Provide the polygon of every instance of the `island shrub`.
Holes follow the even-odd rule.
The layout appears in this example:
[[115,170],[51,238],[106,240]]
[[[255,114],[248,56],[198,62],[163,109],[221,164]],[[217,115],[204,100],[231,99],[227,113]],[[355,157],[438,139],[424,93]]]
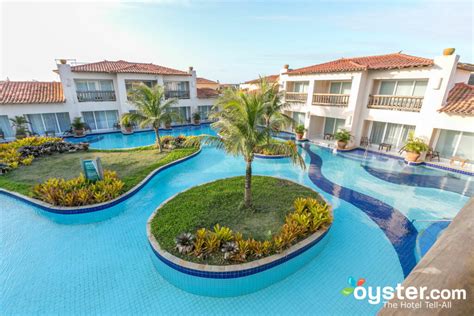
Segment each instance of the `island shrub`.
[[330,210],[329,205],[322,201],[312,198],[298,198],[294,201],[293,210],[285,218],[284,223],[279,232],[269,240],[256,240],[251,237],[244,239],[242,234],[238,232],[233,232],[229,227],[221,226],[217,224],[211,229],[202,228],[198,230],[193,234],[189,233],[182,233],[175,239],[176,249],[179,254],[196,257],[214,262],[218,262],[220,257],[230,263],[240,263],[250,261],[281,252],[298,242],[308,237],[320,229],[325,228],[331,224],[333,219]]
[[117,197],[123,192],[124,184],[118,177],[115,171],[105,170],[103,179],[93,182],[86,179],[82,173],[78,177],[67,180],[60,178],[50,178],[43,183],[35,186],[33,190],[34,197],[53,205],[64,206],[79,206],[105,202],[113,199]]

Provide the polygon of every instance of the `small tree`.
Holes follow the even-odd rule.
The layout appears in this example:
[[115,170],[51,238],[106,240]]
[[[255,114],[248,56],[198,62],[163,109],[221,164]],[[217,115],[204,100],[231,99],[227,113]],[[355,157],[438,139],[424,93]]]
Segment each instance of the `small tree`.
[[21,138],[26,136],[27,128],[27,124],[30,124],[28,120],[23,116],[14,116],[16,117],[10,119],[11,122],[16,131],[16,136],[17,138]]
[[266,129],[267,137],[266,139],[267,145],[270,144],[272,132],[280,132],[284,128],[295,124],[294,119],[282,112],[289,107],[287,103],[283,102],[283,94],[279,91],[279,87],[277,83],[270,84],[265,78],[260,78],[260,82],[259,84],[265,107],[263,115],[263,123]]
[[218,100],[216,105],[222,110],[211,114],[211,118],[218,120],[211,126],[217,130],[219,136],[202,135],[191,138],[187,142],[188,145],[195,145],[202,140],[207,143],[223,149],[228,153],[237,156],[243,156],[246,163],[244,203],[245,207],[251,207],[252,203],[252,163],[254,159],[254,154],[258,148],[266,148],[272,151],[277,151],[289,156],[294,163],[299,165],[304,168],[305,164],[303,159],[297,150],[296,146],[286,143],[268,143],[267,138],[268,134],[267,129],[258,127],[263,120],[266,109],[265,101],[265,97],[261,92],[253,93],[245,93],[241,91],[227,89],[224,93]]
[[156,85],[150,88],[144,84],[140,84],[139,86],[132,90],[129,94],[131,101],[137,108],[137,113],[127,113],[122,116],[121,123],[123,124],[124,120],[130,120],[138,123],[141,128],[151,126],[155,133],[155,143],[160,152],[162,152],[162,148],[159,133],[159,129],[162,122],[175,119],[177,120],[181,120],[181,116],[176,112],[171,109],[173,105],[177,104],[177,99],[173,98],[165,100],[164,88],[160,85]]

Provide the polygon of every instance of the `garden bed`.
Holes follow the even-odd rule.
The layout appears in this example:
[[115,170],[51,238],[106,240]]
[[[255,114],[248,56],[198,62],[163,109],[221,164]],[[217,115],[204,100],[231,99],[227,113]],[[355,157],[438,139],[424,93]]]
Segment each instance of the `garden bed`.
[[68,153],[63,155],[57,154],[49,155],[33,161],[31,165],[25,166],[12,170],[6,174],[0,176],[0,188],[19,193],[28,196],[33,196],[33,189],[35,185],[45,182],[49,178],[58,178],[71,179],[76,177],[83,171],[80,163],[81,159],[93,159],[100,157],[104,169],[116,171],[118,176],[124,183],[123,192],[128,191],[145,178],[149,173],[158,168],[172,162],[190,155],[199,150],[198,148],[182,148],[160,153],[156,150],[151,149],[147,149],[123,151],[95,151]]
[[[281,235],[282,227],[287,224],[287,216],[294,211],[295,200],[299,198],[308,198],[313,199],[318,203],[328,207],[328,214],[331,213],[330,208],[318,193],[309,188],[290,181],[271,177],[254,176],[252,181],[253,207],[249,209],[242,207],[244,184],[244,177],[237,177],[220,180],[192,188],[177,195],[159,208],[149,223],[150,232],[159,245],[160,249],[172,255],[193,263],[204,263],[214,265],[230,265],[240,263],[233,259],[226,258],[224,253],[218,250],[211,254],[196,255],[192,253],[180,253],[175,242],[177,237],[184,233],[199,234],[198,230],[207,229],[207,237],[212,238],[216,228],[228,228],[232,230],[232,237],[227,241],[239,244],[239,239],[251,244],[257,242],[262,246],[265,242],[269,249],[258,255],[250,249],[247,256],[236,260],[242,262],[252,261],[263,257],[284,251],[285,247],[277,249],[274,244],[277,237]],[[313,234],[309,230],[305,236],[300,235],[289,243],[287,248]],[[320,227],[327,229],[328,222]],[[224,247],[224,240],[220,246]],[[316,228],[317,233],[322,233]]]

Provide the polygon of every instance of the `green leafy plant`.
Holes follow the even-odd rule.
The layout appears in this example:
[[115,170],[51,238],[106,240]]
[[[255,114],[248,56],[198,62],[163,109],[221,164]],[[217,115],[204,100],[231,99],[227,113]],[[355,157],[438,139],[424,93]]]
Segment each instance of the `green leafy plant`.
[[295,133],[300,134],[304,134],[304,133],[306,130],[304,126],[305,125],[300,124],[296,126],[294,130],[295,130]]
[[86,179],[83,174],[78,177],[67,180],[60,178],[50,178],[44,183],[36,185],[33,191],[34,197],[54,205],[65,206],[78,206],[104,202],[115,198],[121,194],[123,190],[124,184],[117,176],[114,171],[104,170],[104,179],[95,182],[91,182]]
[[19,138],[23,138],[26,136],[27,132],[27,124],[29,124],[29,121],[23,116],[15,116],[14,118],[10,118],[10,120],[12,123],[13,127],[15,127],[16,131],[16,137]]
[[337,141],[344,142],[349,142],[351,138],[351,136],[350,132],[345,129],[340,129],[335,133],[334,137]]
[[177,112],[172,110],[172,106],[177,104],[178,102],[176,98],[165,99],[165,94],[164,89],[161,85],[156,85],[150,88],[144,84],[141,84],[129,92],[130,101],[134,104],[137,109],[137,113],[127,113],[122,116],[121,122],[126,119],[137,122],[142,129],[150,125],[155,133],[155,144],[161,153],[163,148],[162,149],[161,139],[159,133],[159,129],[163,121],[176,119],[181,121],[181,116]]
[[192,115],[193,120],[196,122],[200,121],[201,119],[200,113],[198,112],[194,112]]
[[83,122],[81,117],[74,117],[71,126],[75,131],[83,130],[85,127],[85,123]]
[[407,152],[410,152],[419,154],[422,152],[428,151],[429,149],[428,143],[427,145],[424,140],[420,138],[414,136],[414,132],[412,131],[408,134],[408,138],[404,148]]
[[266,108],[267,96],[262,92],[257,92],[249,93],[242,91],[238,91],[227,89],[218,100],[216,105],[221,110],[210,115],[211,119],[218,119],[211,126],[217,130],[219,136],[204,135],[196,136],[189,140],[191,144],[202,141],[222,149],[235,156],[239,155],[243,157],[246,163],[246,168],[244,190],[244,207],[249,209],[252,205],[252,165],[254,158],[254,154],[259,148],[279,151],[284,153],[296,164],[304,168],[305,164],[304,160],[294,146],[291,146],[286,143],[267,143],[267,130],[259,126],[264,119]]

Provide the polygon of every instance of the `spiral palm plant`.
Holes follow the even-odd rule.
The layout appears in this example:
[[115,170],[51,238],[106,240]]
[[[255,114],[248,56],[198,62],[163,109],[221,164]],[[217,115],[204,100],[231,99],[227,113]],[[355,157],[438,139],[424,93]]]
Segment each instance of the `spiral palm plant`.
[[290,158],[293,162],[305,169],[305,164],[296,147],[284,142],[273,142],[267,143],[267,137],[269,132],[266,127],[262,128],[258,125],[263,121],[266,110],[266,97],[262,91],[249,93],[227,89],[217,101],[216,105],[220,110],[211,114],[211,118],[218,120],[210,126],[218,131],[218,136],[204,135],[193,137],[187,140],[187,144],[191,146],[195,146],[201,141],[225,150],[228,153],[235,156],[242,156],[246,163],[245,187],[244,196],[244,204],[247,208],[252,206],[252,194],[251,190],[252,178],[252,163],[254,159],[254,154],[258,148],[282,153]]
[[130,91],[129,96],[131,101],[137,108],[137,113],[127,113],[122,116],[121,123],[125,120],[130,120],[133,122],[137,122],[142,129],[150,125],[155,133],[155,143],[160,152],[162,152],[162,147],[159,132],[160,124],[169,120],[182,120],[181,116],[171,108],[178,103],[177,99],[173,98],[165,100],[165,94],[164,89],[161,85],[156,85],[150,88],[144,84],[140,84],[139,86]]

